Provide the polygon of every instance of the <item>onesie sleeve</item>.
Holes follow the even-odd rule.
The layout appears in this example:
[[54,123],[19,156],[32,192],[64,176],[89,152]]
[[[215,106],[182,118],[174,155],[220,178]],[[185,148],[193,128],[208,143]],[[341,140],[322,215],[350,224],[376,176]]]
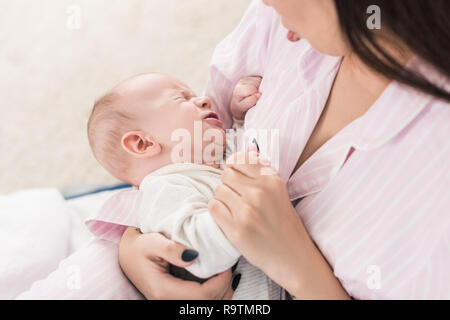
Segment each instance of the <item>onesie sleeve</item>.
[[263,74],[273,17],[275,16],[273,9],[264,5],[261,0],[254,0],[249,7],[240,23],[235,30],[224,39],[215,49],[210,66],[208,81],[206,86],[205,95],[211,98],[212,105],[215,110],[224,124],[224,128],[229,129],[232,125],[232,117],[229,108],[233,89],[238,80],[247,76],[263,76]]
[[177,179],[164,177],[155,177],[147,181],[146,186],[142,188],[143,196],[141,207],[139,213],[139,227],[143,233],[159,232],[171,239],[199,252],[199,256],[194,264],[186,269],[199,278],[207,278],[231,268],[238,260],[240,253],[234,248],[214,221],[208,210],[208,203],[209,199],[182,178],[177,177]]

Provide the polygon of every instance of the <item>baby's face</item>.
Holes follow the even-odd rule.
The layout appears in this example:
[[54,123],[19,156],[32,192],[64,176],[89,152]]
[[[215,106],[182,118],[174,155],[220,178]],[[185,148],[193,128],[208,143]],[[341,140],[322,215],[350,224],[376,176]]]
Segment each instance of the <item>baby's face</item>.
[[191,155],[195,153],[194,144],[197,149],[201,144],[204,155],[204,150],[216,146],[222,153],[225,142],[225,133],[222,123],[211,109],[211,103],[208,97],[199,97],[186,85],[177,79],[164,74],[146,74],[127,81],[120,85],[117,89],[123,93],[121,98],[129,114],[137,121],[138,130],[145,130],[151,135],[164,147],[171,149],[176,146],[180,146],[181,139],[185,139],[184,143],[191,146]]

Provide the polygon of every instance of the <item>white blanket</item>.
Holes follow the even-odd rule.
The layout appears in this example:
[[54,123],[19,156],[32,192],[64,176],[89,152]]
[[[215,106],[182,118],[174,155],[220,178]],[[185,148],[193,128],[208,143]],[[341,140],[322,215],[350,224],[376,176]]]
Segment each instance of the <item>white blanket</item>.
[[66,201],[57,189],[33,189],[0,196],[0,299],[13,299],[20,293],[30,288],[32,283],[45,277],[51,272],[56,269],[60,261],[65,258],[90,239],[91,235],[85,227],[83,221],[103,204],[107,197],[116,191],[103,192],[99,194],[92,195],[77,199]]
[[40,189],[23,191],[0,197],[0,290],[0,299],[11,299],[23,291],[29,288],[34,281],[45,277],[56,268],[60,260],[67,256],[69,251],[70,217],[67,212],[67,207],[64,199],[56,189]]

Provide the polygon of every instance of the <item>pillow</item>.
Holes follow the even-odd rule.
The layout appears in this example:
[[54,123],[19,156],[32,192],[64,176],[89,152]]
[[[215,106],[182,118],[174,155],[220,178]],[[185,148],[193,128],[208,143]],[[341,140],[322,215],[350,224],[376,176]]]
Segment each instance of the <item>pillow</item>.
[[22,292],[30,288],[33,282],[44,278],[51,272],[57,268],[60,261],[68,255],[69,251],[71,224],[69,210],[61,193],[55,189],[36,189],[23,191],[7,195],[0,196],[0,299],[12,299]]

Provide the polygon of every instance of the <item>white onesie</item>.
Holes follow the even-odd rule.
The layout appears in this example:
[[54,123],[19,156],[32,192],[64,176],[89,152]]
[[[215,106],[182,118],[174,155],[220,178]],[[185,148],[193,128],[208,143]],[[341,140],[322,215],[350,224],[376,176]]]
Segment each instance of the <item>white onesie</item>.
[[227,239],[215,222],[208,210],[208,201],[213,198],[215,188],[221,183],[221,170],[208,166],[189,163],[178,163],[163,167],[146,176],[140,185],[140,189],[143,193],[142,203],[139,213],[139,227],[143,233],[159,232],[173,240],[198,251],[199,255],[194,264],[186,269],[198,278],[208,278],[232,267],[240,259],[236,271],[241,273],[241,279],[238,287],[233,296],[233,300],[253,299],[258,300],[277,300],[281,298],[281,288],[272,281],[261,271],[246,261],[244,257],[239,258],[240,254]]

